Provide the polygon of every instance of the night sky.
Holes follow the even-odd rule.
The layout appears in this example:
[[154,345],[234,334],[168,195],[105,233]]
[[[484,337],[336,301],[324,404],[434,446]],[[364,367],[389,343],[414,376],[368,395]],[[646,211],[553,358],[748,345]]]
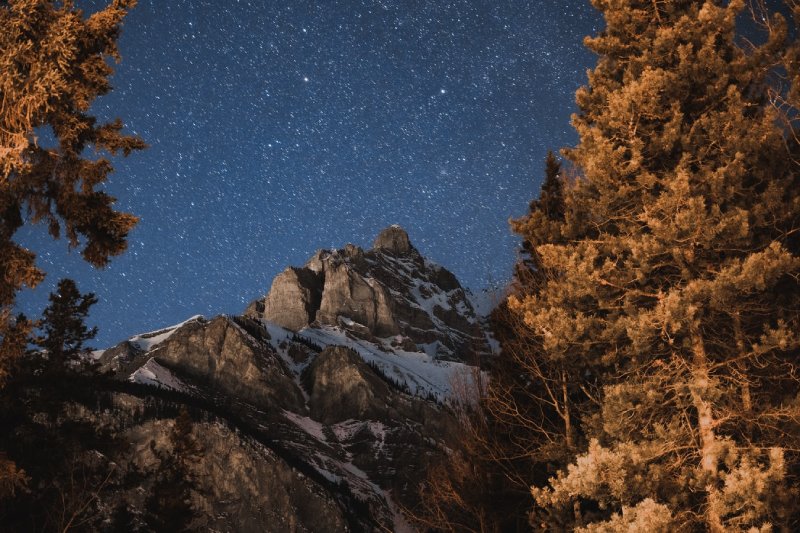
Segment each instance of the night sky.
[[[249,301],[266,292],[274,276],[289,265],[301,265],[319,248],[341,247],[349,241],[368,248],[378,231],[391,223],[401,224],[421,253],[452,270],[464,285],[476,290],[508,281],[519,241],[508,230],[508,218],[524,214],[529,200],[538,193],[546,151],[577,142],[568,118],[575,111],[574,90],[586,81],[586,70],[596,59],[582,47],[583,36],[599,31],[601,20],[586,0],[488,0],[454,1],[437,0],[269,1],[142,0],[125,22],[120,48],[123,58],[113,79],[114,91],[96,102],[92,112],[104,119],[118,117],[151,147],[117,163],[106,188],[119,199],[117,206],[142,218],[130,237],[129,250],[104,270],[91,269],[64,241],[51,242],[44,226],[26,227],[18,239],[39,254],[39,265],[49,274],[45,284],[20,296],[20,308],[37,317],[59,277],[75,278],[82,292],[94,291],[100,299],[89,322],[101,329],[94,346],[103,348],[133,334],[176,323],[194,314],[240,313]],[[89,10],[98,3],[76,2]]]

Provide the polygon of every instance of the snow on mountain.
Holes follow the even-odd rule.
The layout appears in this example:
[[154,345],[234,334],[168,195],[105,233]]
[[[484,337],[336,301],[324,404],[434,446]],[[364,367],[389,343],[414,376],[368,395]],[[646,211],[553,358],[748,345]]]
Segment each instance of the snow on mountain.
[[131,374],[128,379],[130,382],[157,387],[180,392],[190,392],[193,388],[187,385],[170,371],[158,363],[152,356],[146,363]]
[[411,531],[400,509],[415,506],[417,489],[430,458],[458,447],[459,427],[452,409],[474,390],[480,370],[474,364],[491,354],[493,340],[487,332],[485,317],[500,300],[487,290],[475,295],[462,288],[453,274],[423,257],[411,244],[402,228],[394,226],[382,231],[369,251],[350,245],[341,250],[321,250],[302,268],[289,268],[276,278],[267,296],[252,303],[243,316],[220,316],[207,320],[198,314],[176,325],[133,336],[112,348],[95,354],[102,370],[112,371],[119,379],[145,386],[166,389],[192,396],[192,403],[212,402],[215,414],[230,411],[231,418],[268,449],[268,457],[299,470],[291,484],[316,483],[321,491],[340,502],[354,520],[367,524],[365,530]]
[[185,324],[202,319],[203,315],[194,315],[183,322],[151,332],[136,335],[130,338],[129,342],[139,349],[146,352],[151,350],[157,345],[165,341],[176,331]]
[[284,353],[283,357],[298,375],[305,366],[291,360],[285,353],[285,344],[298,338],[323,348],[331,346],[342,346],[354,350],[362,359],[385,377],[391,380],[400,388],[416,396],[434,398],[438,401],[445,402],[451,398],[454,385],[471,381],[474,367],[458,362],[441,360],[423,351],[408,351],[392,346],[393,337],[378,339],[374,342],[355,337],[339,327],[324,325],[303,328],[296,333],[268,321],[263,321],[270,335],[272,346],[280,353]]

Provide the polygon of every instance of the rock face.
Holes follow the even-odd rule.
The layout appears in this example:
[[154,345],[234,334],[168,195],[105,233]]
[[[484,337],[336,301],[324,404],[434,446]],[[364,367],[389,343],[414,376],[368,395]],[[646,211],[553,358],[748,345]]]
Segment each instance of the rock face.
[[[308,531],[332,532],[346,531],[348,524],[342,509],[327,492],[326,488],[308,477],[299,476],[294,469],[271,450],[252,439],[238,435],[223,425],[215,423],[196,423],[193,432],[205,459],[191,465],[194,478],[202,481],[202,490],[195,494],[193,504],[203,513],[195,522],[196,530],[248,532],[257,533],[263,532]],[[136,469],[148,472],[158,469],[158,461],[149,447],[152,440],[161,449],[169,449],[168,434],[173,423],[170,419],[149,421],[126,430],[126,437],[132,444]]]
[[[193,508],[189,530],[256,533],[369,531],[379,529],[379,519],[389,528],[392,524],[388,510],[375,507],[376,520],[371,519],[369,511],[356,512],[360,503],[353,495],[340,491],[336,483],[294,459],[286,450],[276,446],[268,433],[253,431],[241,424],[237,425],[190,402],[193,421],[190,435],[196,443],[199,459],[186,462],[191,487],[190,500]],[[81,516],[79,531],[153,531],[147,526],[147,498],[158,479],[164,457],[174,452],[171,436],[175,422],[174,415],[178,405],[145,389],[122,393],[97,386],[85,390],[83,398],[91,396],[94,410],[79,402],[67,402],[45,430],[58,442],[70,444],[69,468],[60,473],[51,469],[49,483],[69,487],[69,501],[57,496],[56,508]],[[33,437],[42,433],[41,422],[36,416],[38,398],[35,386],[25,391],[26,411],[19,411],[19,439],[30,452],[19,455],[33,474],[36,463],[58,464],[58,451],[40,449]],[[14,505],[3,507],[4,522],[3,531],[32,531],[36,522],[29,509],[14,513]],[[101,438],[83,439],[74,433],[75,427],[89,428]]]
[[373,246],[373,250],[380,250],[397,255],[403,255],[408,254],[415,250],[411,244],[407,232],[397,225],[393,225],[381,231],[374,241]]
[[326,424],[332,424],[354,419],[379,419],[390,395],[389,388],[361,359],[355,352],[343,347],[332,347],[322,352],[308,368],[308,386],[310,393],[309,407],[314,418]]
[[371,250],[365,251],[352,244],[340,250],[319,250],[302,268],[290,267],[276,277],[264,301],[264,312],[259,312],[259,304],[255,301],[248,309],[248,315],[268,320],[295,331],[314,324],[339,325],[343,319],[365,327],[376,338],[398,337],[396,343],[410,342],[419,349],[445,359],[471,361],[490,352],[477,317],[464,290],[452,273],[424,258],[412,245],[406,232],[398,226],[389,226],[378,235]]
[[323,272],[325,281],[317,319],[321,324],[336,324],[340,316],[366,326],[373,335],[380,337],[394,335],[400,332],[399,326],[394,319],[389,299],[382,285],[369,278],[365,278],[346,261],[339,261],[333,258],[326,257],[319,260],[324,265]]
[[222,316],[209,321],[195,321],[183,326],[150,353],[156,361],[187,376],[197,382],[209,386],[211,390],[247,400],[258,406],[269,407],[278,405],[299,412],[305,411],[303,395],[282,360],[230,318]]
[[264,302],[263,316],[290,329],[297,330],[314,321],[320,306],[323,286],[319,275],[310,269],[290,267],[277,276],[274,280],[268,296]]

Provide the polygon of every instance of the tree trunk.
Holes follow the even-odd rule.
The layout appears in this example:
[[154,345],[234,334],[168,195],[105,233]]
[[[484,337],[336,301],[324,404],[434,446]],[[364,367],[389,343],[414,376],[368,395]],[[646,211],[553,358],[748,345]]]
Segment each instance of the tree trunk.
[[742,372],[743,377],[741,387],[742,406],[745,414],[749,416],[752,411],[752,402],[750,384],[746,376],[746,364],[744,360],[746,349],[741,321],[741,315],[737,310],[733,315],[734,337],[740,362],[737,366],[737,369]]
[[568,450],[574,450],[573,432],[571,420],[571,416],[569,402],[566,371],[562,369],[561,374],[561,382],[563,406],[563,418],[565,426],[565,439]]
[[714,428],[715,424],[711,402],[706,399],[710,381],[708,362],[702,337],[700,333],[699,323],[695,322],[691,327],[690,333],[692,354],[693,378],[690,388],[694,406],[697,412],[697,419],[701,450],[701,467],[708,475],[709,481],[706,487],[707,497],[707,504],[705,514],[707,526],[711,533],[723,533],[724,529],[720,516],[715,504],[717,493],[716,483],[718,476],[718,447]]

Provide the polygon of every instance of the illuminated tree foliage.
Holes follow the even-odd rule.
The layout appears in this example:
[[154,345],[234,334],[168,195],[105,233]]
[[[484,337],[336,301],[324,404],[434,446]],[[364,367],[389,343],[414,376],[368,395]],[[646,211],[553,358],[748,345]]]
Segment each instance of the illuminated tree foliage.
[[514,225],[531,242],[547,281],[527,295],[511,298],[509,304],[542,343],[533,358],[564,362],[567,385],[594,376],[599,386],[586,395],[594,406],[578,413],[583,438],[566,469],[531,490],[536,502],[530,525],[538,526],[554,515],[570,518],[565,527],[586,531],[787,530],[799,527],[796,507],[799,440],[800,262],[797,238],[800,227],[800,148],[794,127],[799,82],[798,47],[781,15],[758,12],[763,38],[752,43],[737,35],[737,19],[748,16],[743,1],[629,0],[593,0],[607,22],[603,32],[585,42],[600,57],[587,85],[576,93],[580,112],[572,119],[581,141],[565,154],[581,175],[564,190],[564,219],[556,224],[533,215]]
[[14,241],[15,234],[26,222],[45,223],[54,239],[65,235],[71,248],[81,246],[83,258],[100,267],[125,250],[127,234],[137,221],[135,216],[113,210],[115,199],[99,188],[113,170],[108,156],[144,148],[143,140],[122,134],[122,122],[100,123],[88,112],[94,99],[111,91],[109,78],[114,71],[108,59],[120,60],[116,44],[124,16],[135,4],[135,0],[113,0],[109,6],[87,17],[69,1],[33,0],[10,0],[0,2],[0,386],[6,380],[14,360],[23,353],[31,325],[24,317],[14,317],[12,311],[17,293],[23,286],[34,287],[45,275],[35,264],[35,254]]

